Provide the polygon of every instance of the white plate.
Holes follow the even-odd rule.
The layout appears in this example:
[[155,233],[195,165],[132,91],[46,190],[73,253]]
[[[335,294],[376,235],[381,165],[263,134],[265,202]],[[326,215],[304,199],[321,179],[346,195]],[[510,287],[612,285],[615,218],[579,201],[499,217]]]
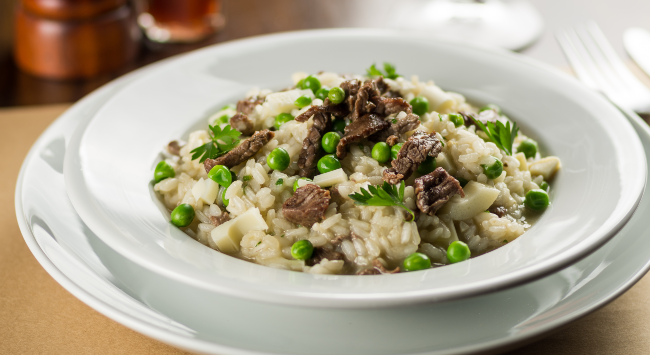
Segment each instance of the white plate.
[[[64,170],[69,197],[84,222],[108,245],[132,261],[166,277],[219,294],[281,304],[314,307],[378,307],[455,299],[490,292],[530,281],[566,266],[593,251],[614,235],[630,217],[640,198],[646,175],[645,156],[640,142],[624,116],[604,99],[562,73],[526,58],[508,52],[422,39],[393,31],[343,30],[327,30],[290,33],[254,38],[211,47],[171,61],[125,87],[103,107],[94,118],[78,129],[67,153]],[[339,72],[361,72],[376,60],[393,62],[404,75],[418,74],[424,80],[434,79],[442,88],[463,93],[472,100],[499,104],[529,134],[538,138],[546,154],[559,155],[564,167],[552,183],[552,203],[535,226],[522,237],[500,249],[469,261],[426,271],[369,277],[343,276],[321,276],[273,269],[236,259],[203,246],[172,226],[157,204],[150,182],[159,151],[166,143],[198,127],[205,127],[205,120],[217,107],[240,98],[253,86],[279,88],[287,85],[291,73],[297,70],[313,72],[323,69]]]
[[[449,354],[500,349],[537,338],[604,305],[624,292],[643,276],[650,266],[650,226],[645,220],[650,212],[650,197],[646,194],[633,218],[614,238],[593,254],[561,271],[526,285],[484,296],[453,302],[398,309],[331,311],[270,306],[211,295],[157,275],[131,262],[109,248],[84,225],[67,199],[61,172],[64,152],[72,131],[82,119],[92,115],[124,81],[111,84],[78,103],[47,129],[34,145],[23,164],[16,187],[16,212],[20,228],[31,251],[47,272],[71,293],[102,314],[132,329],[166,343],[195,352],[218,354],[315,354],[338,353],[375,354]],[[650,155],[650,133],[647,125],[636,117],[633,123],[642,139],[646,153]],[[381,325],[381,333],[370,332]]]

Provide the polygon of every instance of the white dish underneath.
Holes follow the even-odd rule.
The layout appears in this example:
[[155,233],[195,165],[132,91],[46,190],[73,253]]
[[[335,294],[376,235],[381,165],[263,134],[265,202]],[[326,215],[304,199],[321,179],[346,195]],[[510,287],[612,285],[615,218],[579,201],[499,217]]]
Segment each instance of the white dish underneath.
[[[372,354],[414,354],[463,353],[503,348],[533,339],[587,314],[617,297],[639,280],[650,266],[650,237],[650,226],[642,220],[650,211],[650,197],[644,196],[635,215],[623,230],[595,253],[561,271],[526,285],[470,299],[402,308],[343,310],[296,308],[264,304],[219,296],[169,280],[136,265],[109,248],[85,226],[72,207],[67,197],[61,172],[66,145],[79,120],[92,114],[122,85],[135,76],[130,76],[107,86],[77,104],[53,124],[35,144],[23,165],[16,189],[16,211],[21,230],[28,245],[39,262],[68,291],[104,315],[132,329],[174,346],[203,353],[254,354],[316,354],[339,353]],[[644,144],[646,155],[650,157],[650,131],[643,121],[632,119],[633,124]]]

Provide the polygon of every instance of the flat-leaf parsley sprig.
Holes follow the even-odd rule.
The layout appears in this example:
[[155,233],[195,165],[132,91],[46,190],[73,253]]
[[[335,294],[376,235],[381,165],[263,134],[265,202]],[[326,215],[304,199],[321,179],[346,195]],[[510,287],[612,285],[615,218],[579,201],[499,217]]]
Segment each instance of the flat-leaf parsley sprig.
[[242,133],[234,129],[230,125],[226,125],[222,130],[218,124],[214,126],[209,126],[209,134],[211,138],[210,142],[198,147],[191,151],[193,160],[200,158],[200,163],[203,163],[207,159],[214,159],[228,152],[238,145],[240,141],[238,138]]
[[411,221],[415,219],[414,212],[404,205],[404,197],[405,183],[402,181],[399,186],[394,185],[384,182],[383,185],[369,186],[367,190],[363,188],[360,189],[361,193],[350,194],[349,197],[356,202],[355,204],[363,206],[398,206],[405,209],[412,217]]
[[474,122],[488,137],[499,148],[506,152],[507,155],[513,155],[512,146],[519,129],[514,121],[511,128],[510,121],[508,121],[504,126],[503,122],[497,120],[496,122],[488,121],[487,124],[487,128],[483,123],[472,116],[470,116]]
[[385,62],[384,65],[384,69],[385,73],[380,70],[376,68],[375,64],[373,63],[367,71],[367,76],[372,77],[379,76],[383,76],[388,79],[395,79],[401,75],[397,74],[396,71],[395,66],[389,63]]

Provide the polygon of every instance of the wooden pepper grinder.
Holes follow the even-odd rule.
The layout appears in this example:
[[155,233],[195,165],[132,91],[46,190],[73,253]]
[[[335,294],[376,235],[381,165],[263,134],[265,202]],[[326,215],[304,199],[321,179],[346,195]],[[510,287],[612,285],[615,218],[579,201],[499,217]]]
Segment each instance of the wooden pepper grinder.
[[73,79],[88,78],[113,71],[123,66],[135,58],[142,35],[137,26],[135,10],[124,0],[20,0],[16,10],[14,56],[17,64],[22,70],[37,76],[52,79]]

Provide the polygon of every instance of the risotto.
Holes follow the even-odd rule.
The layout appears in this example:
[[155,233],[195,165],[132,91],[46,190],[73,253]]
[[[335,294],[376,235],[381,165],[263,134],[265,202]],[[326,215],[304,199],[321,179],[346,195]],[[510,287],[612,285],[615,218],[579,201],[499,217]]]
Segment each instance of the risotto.
[[549,182],[560,168],[560,160],[554,156],[542,157],[535,141],[521,133],[516,125],[494,105],[478,108],[468,103],[462,95],[444,91],[432,81],[422,82],[415,75],[409,80],[396,74],[393,66],[385,63],[383,72],[372,65],[366,75],[344,75],[328,72],[314,74],[294,73],[292,87],[279,91],[253,89],[235,105],[228,105],[208,118],[208,129],[191,132],[186,142],[178,140],[166,145],[154,174],[154,189],[171,213],[171,222],[200,243],[231,256],[270,267],[311,273],[368,275],[416,271],[463,261],[506,245],[525,233],[549,204]]

